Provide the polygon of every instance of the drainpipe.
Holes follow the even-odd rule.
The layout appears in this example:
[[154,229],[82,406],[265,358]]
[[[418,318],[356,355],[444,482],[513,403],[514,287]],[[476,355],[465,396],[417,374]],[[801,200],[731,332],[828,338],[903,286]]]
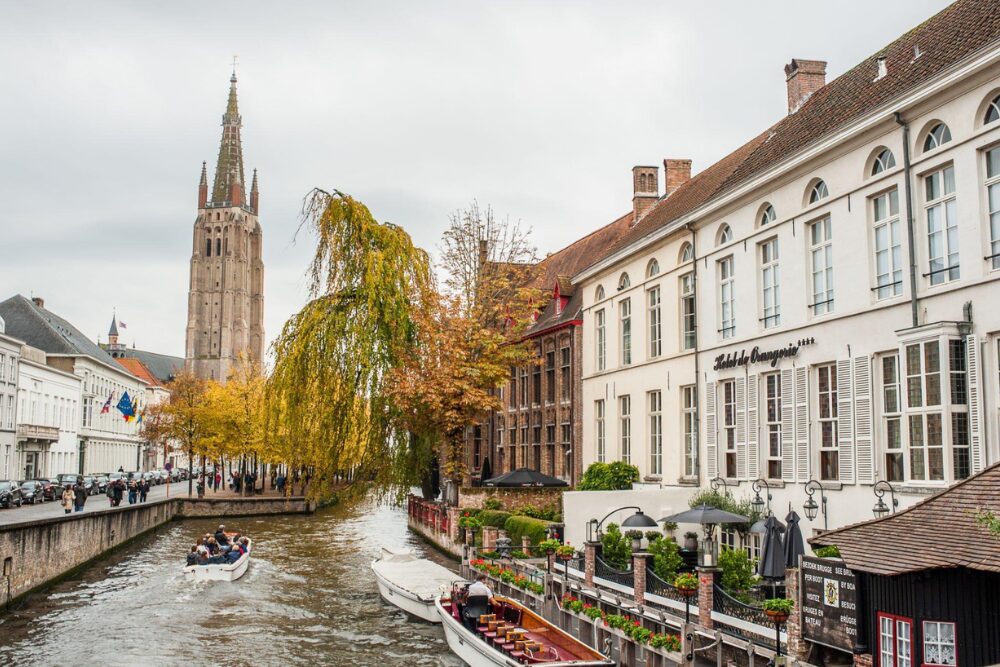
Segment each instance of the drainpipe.
[[701,466],[700,453],[700,406],[701,392],[699,386],[700,369],[699,362],[698,308],[698,281],[697,264],[698,260],[696,240],[693,224],[689,222],[684,226],[691,234],[693,273],[693,283],[695,304],[694,313],[694,327],[695,337],[694,342],[695,402],[694,408],[695,412],[694,433],[696,449],[696,464],[694,472],[700,483]]
[[900,112],[894,112],[894,118],[896,123],[902,127],[904,176],[906,223],[909,258],[909,274],[912,327],[919,326],[919,311],[917,293],[917,272],[914,223],[912,207],[911,176],[911,168],[909,143],[910,135],[908,123],[903,120]]

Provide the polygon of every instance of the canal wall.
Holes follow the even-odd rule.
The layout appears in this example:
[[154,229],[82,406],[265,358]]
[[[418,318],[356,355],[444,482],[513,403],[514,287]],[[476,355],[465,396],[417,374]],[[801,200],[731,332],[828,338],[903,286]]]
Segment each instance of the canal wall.
[[28,593],[53,582],[97,558],[150,531],[175,519],[309,513],[313,511],[313,505],[302,497],[288,498],[167,499],[88,513],[77,513],[57,517],[0,526],[0,562],[2,566],[0,597],[7,604]]

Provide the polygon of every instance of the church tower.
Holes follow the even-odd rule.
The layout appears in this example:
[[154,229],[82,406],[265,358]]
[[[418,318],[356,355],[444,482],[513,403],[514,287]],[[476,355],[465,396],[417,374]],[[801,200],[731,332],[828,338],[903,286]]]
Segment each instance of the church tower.
[[186,339],[186,366],[202,378],[225,381],[233,365],[242,357],[259,362],[264,358],[262,232],[258,217],[259,196],[257,175],[254,169],[249,199],[246,195],[241,137],[241,118],[238,111],[235,70],[231,78],[227,105],[222,120],[222,135],[212,188],[209,192],[207,168],[203,161],[198,192],[198,212],[193,231]]

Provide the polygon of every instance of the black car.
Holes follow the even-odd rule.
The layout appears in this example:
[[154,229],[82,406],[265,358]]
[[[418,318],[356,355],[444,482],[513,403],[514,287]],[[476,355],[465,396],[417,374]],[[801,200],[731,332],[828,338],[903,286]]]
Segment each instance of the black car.
[[96,480],[98,487],[98,493],[104,493],[106,492],[109,479],[108,475],[96,475]]
[[0,506],[8,509],[15,506],[20,507],[23,502],[20,486],[16,482],[8,481],[0,481]]
[[55,500],[58,493],[61,493],[61,489],[57,483],[47,478],[40,478],[34,481],[41,482],[43,489],[43,498],[46,500]]
[[61,487],[71,487],[75,485],[80,477],[77,473],[66,473],[58,475],[58,481]]
[[89,496],[96,495],[100,493],[99,489],[99,485],[96,477],[88,475],[83,477],[83,482]]
[[41,482],[35,480],[23,482],[20,487],[22,498],[22,502],[33,504],[44,502],[44,488]]

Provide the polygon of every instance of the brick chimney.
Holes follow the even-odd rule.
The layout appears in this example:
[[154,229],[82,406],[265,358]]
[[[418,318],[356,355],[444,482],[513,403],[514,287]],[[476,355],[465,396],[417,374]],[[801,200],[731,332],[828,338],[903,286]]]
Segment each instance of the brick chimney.
[[32,297],[31,299],[34,304],[38,307],[40,308],[44,308],[44,299],[41,297]]
[[823,61],[794,59],[784,68],[786,76],[788,105],[788,113],[791,114],[797,111],[808,99],[814,93],[826,85],[825,79],[827,62]]
[[634,215],[632,224],[637,223],[655,204],[659,197],[658,186],[658,166],[636,166],[632,168],[633,178],[633,209]]
[[692,161],[689,159],[664,159],[665,177],[665,196],[669,196],[690,179]]

